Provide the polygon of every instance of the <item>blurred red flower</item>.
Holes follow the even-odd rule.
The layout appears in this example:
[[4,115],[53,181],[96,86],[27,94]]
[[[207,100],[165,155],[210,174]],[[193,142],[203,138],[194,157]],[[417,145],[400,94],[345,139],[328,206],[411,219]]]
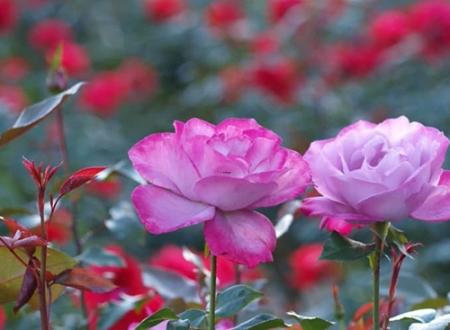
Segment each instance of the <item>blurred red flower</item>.
[[417,33],[423,37],[424,41],[424,47],[423,52],[425,56],[432,57],[450,49],[450,3],[446,1],[436,0],[427,0],[416,3],[412,6],[410,12],[411,25]]
[[[67,74],[71,76],[78,76],[82,75],[87,72],[90,66],[90,59],[88,54],[85,49],[81,46],[73,42],[64,42],[61,44],[62,50],[62,58],[61,63],[62,67],[66,70]],[[47,52],[46,59],[50,65],[52,61],[58,48],[58,46]]]
[[286,58],[280,58],[274,61],[270,61],[258,62],[251,70],[251,81],[254,87],[261,89],[262,91],[270,94],[279,102],[288,104],[294,102],[295,94],[300,82],[300,77],[297,71],[297,67],[293,60]]
[[48,51],[57,47],[60,43],[64,42],[68,42],[72,40],[73,34],[71,28],[63,21],[56,19],[47,19],[49,20],[42,21],[34,25],[30,30],[28,36],[31,46],[38,50],[43,51]]
[[369,25],[369,35],[373,40],[376,45],[383,48],[386,47],[390,47],[398,43],[403,40],[406,36],[410,34],[411,30],[408,15],[398,10],[390,10],[382,13],[375,17],[373,21]]
[[[373,303],[371,302],[363,305],[358,308],[355,313],[350,324],[349,325],[347,330],[369,330],[373,329],[373,320],[372,316],[373,308]],[[380,320],[383,320],[386,316],[388,308],[388,302],[383,299],[380,303],[380,309],[379,307],[380,315]]]
[[125,83],[128,84],[129,95],[128,96],[135,99],[139,99],[148,98],[154,93],[158,86],[158,80],[157,73],[154,68],[150,65],[144,62],[138,58],[129,58],[122,63],[118,70],[118,74]]
[[210,28],[226,33],[237,23],[245,17],[244,13],[238,2],[233,0],[215,0],[208,5],[205,12],[205,18],[207,23]]
[[157,22],[164,22],[178,15],[185,10],[186,5],[185,0],[145,0],[144,4],[146,13],[149,18]]
[[0,330],[4,330],[6,327],[5,328],[6,320],[6,313],[5,313],[3,308],[0,305]]
[[289,258],[289,264],[292,271],[290,278],[290,283],[293,288],[300,290],[304,290],[312,287],[324,279],[334,279],[340,277],[340,270],[337,264],[331,261],[319,260],[321,254],[323,249],[323,245],[319,243],[315,243],[311,244],[307,244],[300,247],[293,252]]
[[[173,272],[184,277],[195,281],[198,278],[197,273],[197,267],[191,262],[185,259],[182,248],[174,245],[166,245],[149,259],[149,265],[162,269],[166,271]],[[236,283],[237,277],[236,268],[236,264],[222,257],[217,257],[217,271],[218,287],[224,287]],[[261,271],[258,268],[250,269],[243,267],[242,273],[242,282],[251,281],[262,277]],[[209,270],[210,266],[209,258],[204,257],[198,254],[202,261],[205,268]]]
[[18,12],[15,1],[13,0],[0,0],[0,34],[2,34],[10,31],[15,25],[18,19]]
[[231,66],[224,69],[218,74],[222,84],[222,88],[223,98],[225,102],[232,102],[237,100],[240,96],[247,86],[249,81],[248,74],[246,70],[236,66]]
[[273,54],[279,50],[279,41],[274,33],[270,32],[264,32],[255,36],[251,42],[250,49],[252,53],[258,55],[262,55]]
[[15,56],[11,57],[5,59],[0,62],[0,77],[2,80],[9,81],[13,80],[14,81],[22,79],[28,74],[29,70],[29,64],[24,58]]
[[270,20],[270,21],[275,23],[281,20],[290,10],[294,8],[298,8],[302,3],[303,5],[303,0],[269,0],[268,5],[268,16]]
[[118,287],[111,292],[102,294],[85,291],[85,297],[88,313],[88,321],[89,329],[93,330],[97,329],[97,322],[99,314],[99,308],[105,303],[119,300],[121,294],[126,294],[132,296],[140,295],[147,296],[148,300],[138,311],[134,310],[128,312],[108,330],[120,330],[127,329],[129,325],[140,321],[147,316],[152,314],[163,306],[163,299],[151,288],[147,288],[143,283],[141,272],[138,262],[132,257],[126,254],[120,246],[110,246],[105,249],[119,257],[126,263],[123,267],[115,266],[91,266],[90,270],[111,280]]
[[7,85],[0,85],[0,102],[1,106],[5,106],[11,113],[16,114],[20,113],[24,109],[28,103],[27,97],[21,88],[17,86]]
[[82,89],[80,98],[81,106],[85,109],[100,116],[105,117],[112,116],[125,99],[129,92],[127,81],[123,80],[121,75],[114,71],[106,71],[100,73],[93,77],[89,83]]
[[106,199],[116,199],[119,195],[122,190],[122,184],[119,178],[113,177],[103,181],[99,181],[93,180],[85,186],[87,192],[98,197]]

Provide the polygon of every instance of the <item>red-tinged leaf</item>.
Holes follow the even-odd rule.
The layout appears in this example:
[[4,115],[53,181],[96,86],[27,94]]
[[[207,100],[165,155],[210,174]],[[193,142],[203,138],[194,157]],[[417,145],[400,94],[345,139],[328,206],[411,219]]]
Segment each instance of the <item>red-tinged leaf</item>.
[[84,168],[77,171],[73,174],[65,181],[61,187],[59,192],[60,196],[62,196],[90,181],[95,178],[95,176],[107,168],[105,167],[87,167],[89,168]]
[[45,240],[35,235],[30,236],[26,236],[23,238],[21,238],[23,234],[19,231],[17,231],[14,236],[15,237],[2,236],[0,242],[0,246],[6,245],[10,248],[12,249],[19,248],[35,248],[39,246],[44,246],[47,244]]
[[69,89],[49,98],[45,99],[38,103],[32,105],[23,110],[13,126],[0,135],[0,146],[4,145],[8,143],[23,134],[43,120],[62,105],[68,97],[77,93],[83,83],[78,83]]
[[97,293],[105,293],[114,290],[117,286],[115,285],[109,280],[102,277],[97,274],[85,269],[81,268],[72,268],[64,271],[56,276],[53,282],[54,283],[83,290],[91,291]]
[[28,265],[24,274],[19,294],[17,298],[13,310],[16,314],[18,310],[27,303],[28,303],[31,298],[36,290],[37,286],[37,282],[35,270],[33,268],[34,264],[33,259],[30,259]]

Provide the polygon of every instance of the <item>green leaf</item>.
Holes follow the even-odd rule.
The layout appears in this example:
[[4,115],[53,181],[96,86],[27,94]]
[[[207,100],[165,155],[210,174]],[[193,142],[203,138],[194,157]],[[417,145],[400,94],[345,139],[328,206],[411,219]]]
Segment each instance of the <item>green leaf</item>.
[[172,321],[168,322],[167,326],[167,330],[187,330],[191,329],[189,320],[185,319],[187,320],[180,320]]
[[297,321],[301,326],[303,330],[324,330],[330,328],[335,323],[330,321],[322,319],[323,318],[314,317],[302,316],[292,311],[287,313],[290,316],[296,319]]
[[43,120],[62,105],[68,97],[77,93],[83,83],[78,83],[69,89],[49,98],[43,100],[24,109],[12,127],[7,130],[0,135],[0,146],[4,145],[20,136]]
[[449,325],[450,325],[450,314],[445,314],[447,315],[443,315],[436,318],[430,322],[425,324],[419,323],[414,323],[410,325],[409,330],[447,330]]
[[188,320],[191,327],[191,328],[198,329],[205,329],[207,326],[207,314],[205,311],[197,309],[188,309],[178,315],[181,321],[182,320]]
[[[26,270],[25,266],[16,259],[6,247],[0,247],[0,258],[1,262],[0,273],[0,304],[8,303],[15,300],[20,291],[22,280]],[[48,248],[47,261],[47,270],[53,274],[57,274],[76,265],[76,260],[69,256],[61,252],[54,249]],[[62,286],[56,286],[52,291],[52,295],[55,300],[58,297],[62,291]],[[28,255],[23,251],[19,249],[15,249],[15,251],[26,263],[28,259]],[[33,307],[38,305],[38,299],[36,294],[30,299],[30,303]],[[41,248],[37,248],[35,254],[35,255],[40,260]]]
[[116,255],[101,248],[97,246],[92,246],[85,250],[84,250],[82,254],[78,255],[75,259],[84,263],[99,266],[113,266],[124,267],[125,265],[123,259]]
[[286,328],[287,326],[283,320],[275,316],[268,314],[260,314],[236,326],[231,330],[261,330],[279,328]]
[[158,324],[166,320],[177,320],[178,318],[176,314],[171,310],[167,308],[164,308],[153,314],[148,317],[138,324],[135,330],[145,330]]
[[333,260],[345,261],[354,260],[360,259],[369,255],[374,251],[374,244],[367,244],[347,238],[335,232],[330,235],[330,238],[325,242],[322,254],[320,259]]
[[217,300],[216,315],[219,317],[228,317],[233,316],[254,300],[260,298],[263,294],[257,291],[250,287],[245,285],[236,285],[228,288],[221,292],[217,296]]
[[449,301],[445,298],[441,297],[436,297],[438,298],[430,298],[423,301],[412,306],[411,309],[415,310],[422,309],[430,308],[437,309],[445,307],[445,306],[449,305]]

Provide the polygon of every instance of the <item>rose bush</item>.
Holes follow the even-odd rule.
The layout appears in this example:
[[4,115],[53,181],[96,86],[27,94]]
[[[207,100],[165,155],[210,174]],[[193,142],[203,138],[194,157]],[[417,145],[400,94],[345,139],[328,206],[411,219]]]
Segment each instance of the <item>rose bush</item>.
[[217,256],[224,255],[232,261],[250,266],[254,266],[262,262],[272,261],[272,254],[276,241],[274,229],[269,219],[253,209],[276,205],[289,200],[302,193],[310,181],[308,166],[297,152],[281,147],[281,138],[273,132],[260,126],[254,119],[227,119],[216,126],[199,119],[192,119],[184,123],[178,121],[174,123],[175,133],[160,133],[149,135],[130,149],[129,156],[136,170],[149,184],[139,186],[133,192],[132,199],[138,215],[148,231],[154,234],[161,234],[196,224],[204,223],[205,240],[213,254]]

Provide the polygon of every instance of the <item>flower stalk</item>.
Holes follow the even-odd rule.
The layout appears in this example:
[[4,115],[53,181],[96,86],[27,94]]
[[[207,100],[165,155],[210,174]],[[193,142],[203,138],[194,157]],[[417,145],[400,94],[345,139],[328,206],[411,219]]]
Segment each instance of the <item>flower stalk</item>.
[[211,266],[210,277],[210,297],[209,318],[208,316],[209,322],[209,330],[214,330],[215,328],[215,318],[216,296],[216,288],[217,266],[217,257],[212,254],[211,253],[210,260]]

